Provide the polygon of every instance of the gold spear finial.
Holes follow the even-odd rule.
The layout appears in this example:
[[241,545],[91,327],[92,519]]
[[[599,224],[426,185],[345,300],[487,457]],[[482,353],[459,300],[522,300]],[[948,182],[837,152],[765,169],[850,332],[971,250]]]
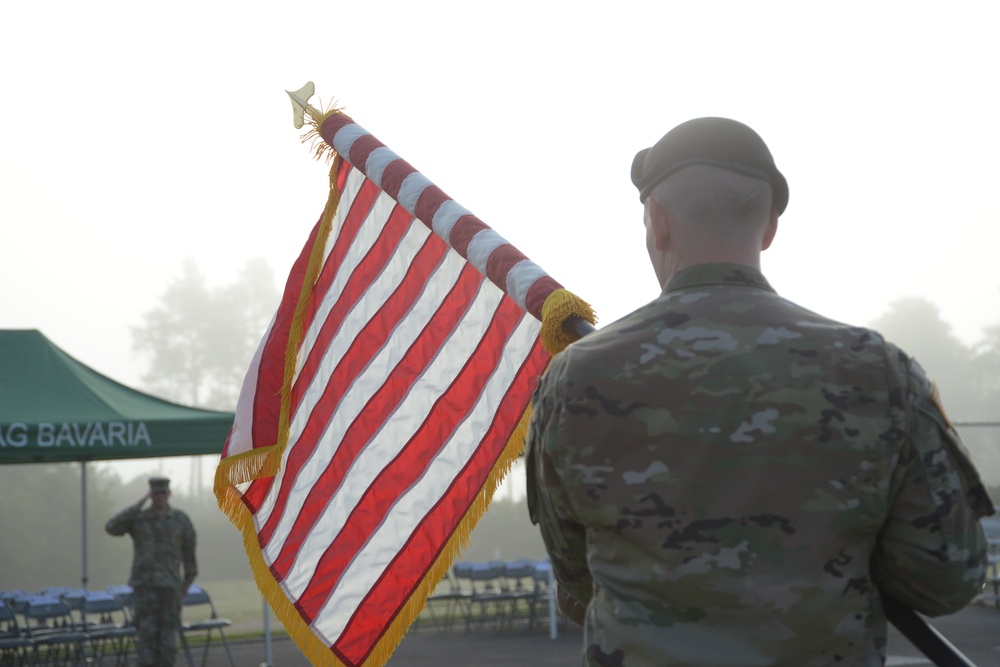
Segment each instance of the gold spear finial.
[[296,129],[301,129],[305,123],[305,115],[308,110],[314,117],[319,115],[318,111],[309,105],[309,100],[313,95],[315,91],[315,86],[313,82],[309,81],[301,88],[294,92],[286,90],[292,102],[294,118],[294,125]]
[[[317,160],[331,162],[336,155],[335,149],[324,141],[320,133],[320,127],[324,119],[333,113],[341,113],[343,109],[337,106],[335,101],[330,103],[327,109],[312,107],[308,102],[314,93],[315,89],[314,83],[310,81],[297,91],[285,91],[292,100],[294,124],[298,130],[309,124],[310,128],[301,138],[303,144],[312,144],[312,153]],[[322,102],[319,107],[323,107]]]

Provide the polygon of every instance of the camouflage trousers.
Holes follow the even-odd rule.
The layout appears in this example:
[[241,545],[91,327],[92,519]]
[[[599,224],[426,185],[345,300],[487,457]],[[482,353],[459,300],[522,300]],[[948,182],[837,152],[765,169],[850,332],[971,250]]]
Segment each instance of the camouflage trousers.
[[134,619],[137,631],[137,666],[142,667],[174,667],[177,650],[177,636],[180,626],[182,596],[177,589],[164,587],[136,587],[133,592]]

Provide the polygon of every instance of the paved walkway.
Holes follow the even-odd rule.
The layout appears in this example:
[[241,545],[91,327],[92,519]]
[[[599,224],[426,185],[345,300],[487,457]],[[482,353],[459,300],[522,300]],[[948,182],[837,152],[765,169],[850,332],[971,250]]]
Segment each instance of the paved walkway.
[[[443,632],[422,628],[409,633],[388,663],[389,667],[509,667],[514,666],[579,667],[583,633],[577,627],[568,624],[561,628],[558,639],[551,640],[547,630],[526,631],[467,633],[462,630]],[[932,620],[934,627],[979,667],[994,667],[1000,664],[1000,608],[973,605],[957,614]],[[895,630],[891,627],[888,667],[932,664]],[[309,667],[309,663],[290,639],[282,638],[272,641],[270,667]],[[238,642],[233,645],[237,667],[257,667],[266,665],[265,645],[262,640]],[[208,667],[229,667],[224,654],[215,653],[214,646]]]

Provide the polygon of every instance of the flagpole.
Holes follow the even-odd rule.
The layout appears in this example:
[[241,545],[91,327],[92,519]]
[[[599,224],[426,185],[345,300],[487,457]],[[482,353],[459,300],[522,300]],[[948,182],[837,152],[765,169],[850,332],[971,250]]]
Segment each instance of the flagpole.
[[905,605],[882,592],[882,604],[888,620],[917,648],[938,667],[975,667],[974,663],[932,626]]
[[[888,620],[918,649],[938,667],[976,667],[973,663],[931,625],[910,608],[883,592],[880,592],[884,611]],[[563,321],[563,328],[569,334],[582,338],[596,330],[594,326],[580,317],[573,316]]]

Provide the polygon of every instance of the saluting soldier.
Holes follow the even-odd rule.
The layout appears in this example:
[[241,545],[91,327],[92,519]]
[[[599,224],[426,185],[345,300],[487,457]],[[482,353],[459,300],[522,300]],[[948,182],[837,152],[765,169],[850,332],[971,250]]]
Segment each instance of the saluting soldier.
[[553,359],[536,392],[528,446],[528,499],[532,517],[539,525],[558,580],[561,610],[584,627],[585,664],[624,667],[658,665],[883,665],[888,629],[879,589],[927,616],[957,612],[980,592],[987,566],[986,543],[978,519],[994,509],[930,382],[917,362],[874,331],[834,321],[780,297],[760,272],[760,254],[772,244],[789,189],[763,140],[750,127],[726,118],[700,118],[682,124],[636,156],[631,174],[643,205],[647,252],[662,291],[657,299],[568,347]]
[[[129,583],[133,588],[133,606],[137,635],[138,667],[174,667],[177,648],[177,636],[180,626],[182,599],[198,574],[195,553],[196,535],[189,517],[182,511],[169,506],[170,480],[164,477],[154,477],[149,480],[149,491],[138,503],[125,509],[107,522],[106,529],[109,534],[117,536],[128,534],[133,538],[134,555]],[[146,501],[151,499],[151,507],[143,509]]]

